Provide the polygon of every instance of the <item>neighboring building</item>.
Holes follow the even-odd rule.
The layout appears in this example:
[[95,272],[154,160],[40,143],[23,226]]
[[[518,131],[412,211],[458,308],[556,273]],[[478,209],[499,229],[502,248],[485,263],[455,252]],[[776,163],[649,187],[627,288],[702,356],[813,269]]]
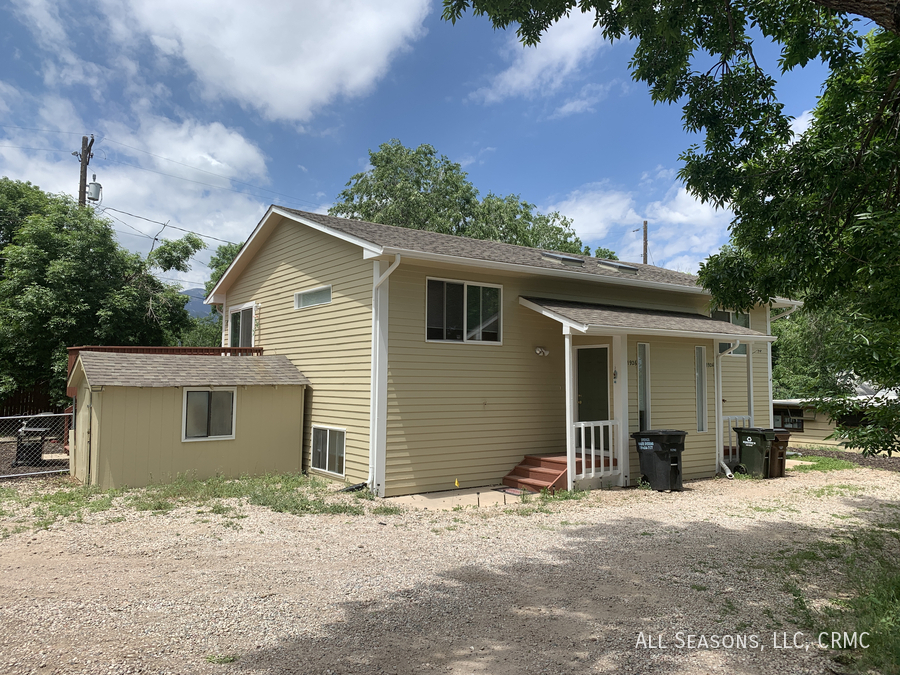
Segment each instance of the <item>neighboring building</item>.
[[223,347],[264,347],[266,354],[286,355],[309,379],[303,437],[304,469],[350,484],[367,483],[384,496],[496,484],[528,454],[565,454],[568,458],[568,486],[633,485],[640,476],[631,433],[647,428],[674,428],[688,431],[683,462],[685,479],[713,476],[722,466],[723,429],[739,425],[772,426],[769,307],[758,307],[746,315],[710,311],[710,298],[693,276],[646,265],[622,263],[338,218],[272,206],[205,302],[224,306]]
[[76,396],[74,443],[70,458],[70,473],[81,482],[105,489],[170,482],[180,475],[201,479],[217,475],[232,477],[302,471],[301,442],[306,377],[284,356],[189,355],[165,353],[165,348],[117,348],[132,351],[148,350],[155,353],[116,353],[113,348],[82,348],[70,350],[72,361],[68,383],[70,395]]

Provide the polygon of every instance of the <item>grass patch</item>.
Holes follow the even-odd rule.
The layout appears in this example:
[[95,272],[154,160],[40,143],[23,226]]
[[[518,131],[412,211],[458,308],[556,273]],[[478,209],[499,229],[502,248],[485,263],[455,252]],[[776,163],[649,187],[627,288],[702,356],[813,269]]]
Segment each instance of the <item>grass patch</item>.
[[385,504],[381,504],[369,510],[371,514],[378,515],[397,515],[403,513],[403,508],[397,505]]
[[819,488],[810,489],[810,495],[817,497],[837,497],[853,496],[865,490],[862,486],[838,484],[828,485]]
[[823,457],[812,455],[804,455],[799,460],[803,462],[809,462],[809,464],[801,464],[791,467],[791,471],[803,472],[820,471],[833,471],[851,469],[858,467],[851,462],[845,460],[828,457]]

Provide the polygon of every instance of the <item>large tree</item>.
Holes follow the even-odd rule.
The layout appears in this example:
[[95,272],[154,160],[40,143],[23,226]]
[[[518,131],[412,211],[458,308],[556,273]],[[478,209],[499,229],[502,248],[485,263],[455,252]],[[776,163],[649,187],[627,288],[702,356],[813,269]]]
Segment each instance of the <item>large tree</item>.
[[[146,258],[119,247],[109,222],[96,216],[92,209],[76,205],[68,195],[46,195],[34,213],[27,214],[27,205],[22,207],[22,215],[11,242],[1,251],[6,263],[0,281],[0,397],[39,382],[50,382],[52,394],[62,399],[67,366],[66,347],[78,345],[173,345],[190,322],[184,305],[188,297],[180,294],[178,286],[162,283],[153,272],[188,271],[190,258],[204,243],[193,234],[174,241],[163,241]],[[33,185],[20,184],[22,194],[31,201],[35,196]]]
[[[838,316],[840,329],[828,334],[839,346],[832,369],[884,388],[900,388],[900,219],[895,215],[900,197],[900,44],[897,3],[736,0],[703,0],[693,3],[596,0],[444,0],[446,19],[457,20],[467,8],[489,16],[497,28],[516,23],[523,42],[535,45],[549,25],[573,10],[593,13],[598,31],[611,40],[631,36],[636,47],[631,66],[634,78],[648,83],[654,101],[682,104],[685,129],[704,134],[703,143],[684,150],[680,174],[691,194],[734,211],[730,244],[701,267],[700,279],[718,305],[740,309],[786,296],[803,300],[813,316]],[[796,139],[776,94],[777,77],[818,58],[830,71],[810,128]],[[900,438],[900,418],[883,399],[859,403],[849,395],[824,395],[819,384],[810,383],[810,396],[817,393],[835,417],[861,412],[878,423],[851,434],[850,444],[870,452],[894,449]],[[766,72],[755,57],[753,41],[771,40],[781,51],[776,72]],[[861,15],[881,26],[864,37],[857,32]]]
[[482,200],[460,165],[437,153],[432,146],[424,144],[414,149],[403,146],[398,139],[381,145],[378,150],[369,152],[371,169],[353,175],[328,213],[368,221],[558,251],[589,254],[574,230],[571,220],[555,212],[546,215],[536,211],[534,205],[521,200],[518,195],[498,196],[490,193]]

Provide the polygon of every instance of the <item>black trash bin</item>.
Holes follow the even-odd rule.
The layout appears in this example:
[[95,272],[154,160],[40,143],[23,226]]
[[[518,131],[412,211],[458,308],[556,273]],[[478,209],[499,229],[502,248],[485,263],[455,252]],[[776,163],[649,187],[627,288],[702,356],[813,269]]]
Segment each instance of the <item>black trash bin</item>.
[[739,452],[739,465],[734,469],[758,478],[770,478],[770,468],[771,448],[776,436],[774,429],[747,427],[735,427],[734,431],[738,434]]
[[663,429],[659,430],[647,430],[631,434],[636,443],[640,464],[640,470],[650,484],[651,488],[658,491],[669,490],[679,491],[683,489],[682,480],[682,454],[684,450],[684,442],[687,432],[679,430]]

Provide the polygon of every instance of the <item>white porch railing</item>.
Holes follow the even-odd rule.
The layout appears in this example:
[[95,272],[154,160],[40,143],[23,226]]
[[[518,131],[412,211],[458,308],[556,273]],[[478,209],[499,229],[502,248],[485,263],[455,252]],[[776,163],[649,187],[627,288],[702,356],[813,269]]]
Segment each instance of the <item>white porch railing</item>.
[[749,427],[751,424],[751,418],[748,414],[744,416],[725,416],[722,418],[723,428],[723,452],[726,463],[733,461],[738,461],[738,439],[737,434],[732,430],[736,427]]
[[[617,420],[597,421],[578,422],[574,424],[575,435],[574,462],[570,462],[570,471],[574,480],[580,480],[602,479],[622,473],[623,460],[616,439]],[[573,470],[572,463],[577,470],[577,462],[581,459],[581,471]]]

